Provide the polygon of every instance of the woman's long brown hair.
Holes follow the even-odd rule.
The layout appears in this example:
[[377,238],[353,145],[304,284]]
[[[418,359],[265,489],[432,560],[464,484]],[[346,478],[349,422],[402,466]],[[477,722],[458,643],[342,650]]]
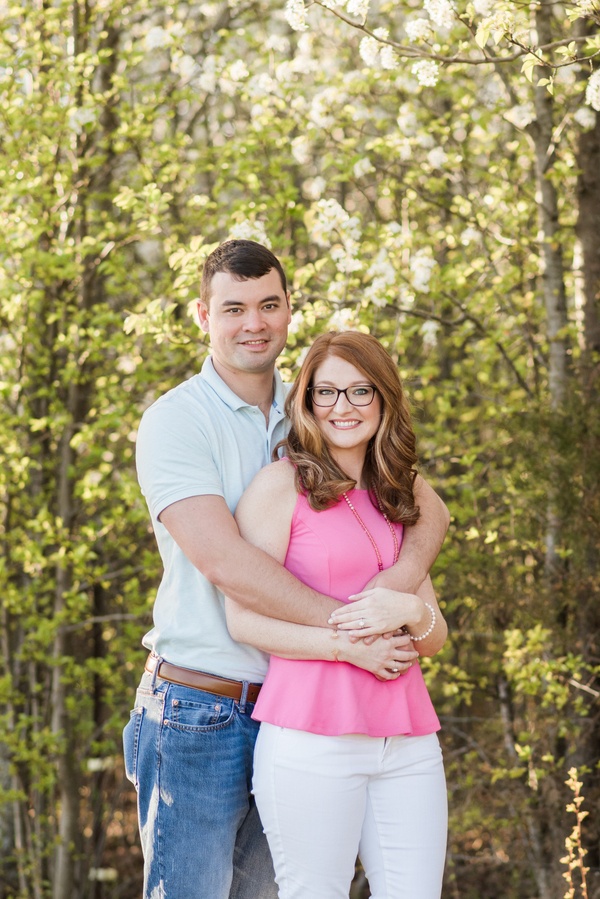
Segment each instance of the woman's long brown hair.
[[337,502],[343,493],[355,487],[356,483],[343,472],[332,458],[312,410],[312,398],[308,388],[313,386],[314,373],[329,355],[336,356],[350,363],[364,375],[367,382],[374,385],[381,398],[382,410],[381,424],[368,446],[363,471],[366,483],[390,519],[408,525],[415,524],[420,514],[415,502],[413,488],[416,471],[415,437],[408,404],[397,369],[387,352],[373,336],[353,331],[326,333],[316,338],[304,361],[297,379],[286,401],[286,411],[292,426],[287,438],[282,444],[288,457],[295,466],[297,491],[306,493],[311,507],[320,511]]

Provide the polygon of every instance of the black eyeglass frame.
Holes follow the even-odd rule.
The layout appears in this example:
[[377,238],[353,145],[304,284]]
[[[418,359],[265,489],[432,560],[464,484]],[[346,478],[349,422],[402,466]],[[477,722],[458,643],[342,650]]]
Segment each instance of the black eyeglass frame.
[[[344,389],[340,389],[329,385],[313,386],[306,388],[306,392],[310,395],[311,400],[313,404],[321,408],[332,408],[337,404],[340,394],[344,394],[348,402],[353,406],[358,408],[370,406],[374,399],[377,388],[371,384],[358,384]],[[371,397],[368,402],[356,404],[348,394],[348,391],[366,387],[370,388],[373,392]],[[314,391],[323,389],[336,391],[336,396],[334,402],[324,404],[316,401],[314,397]]]

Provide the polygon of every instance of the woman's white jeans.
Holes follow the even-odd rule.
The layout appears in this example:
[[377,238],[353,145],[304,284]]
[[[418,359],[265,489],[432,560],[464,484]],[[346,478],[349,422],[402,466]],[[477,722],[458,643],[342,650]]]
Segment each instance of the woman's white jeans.
[[361,735],[323,736],[262,723],[255,751],[253,789],[274,862],[280,899],[347,899],[358,853],[368,879],[372,899],[440,899],[447,836],[447,798],[441,750],[437,735],[378,738]]

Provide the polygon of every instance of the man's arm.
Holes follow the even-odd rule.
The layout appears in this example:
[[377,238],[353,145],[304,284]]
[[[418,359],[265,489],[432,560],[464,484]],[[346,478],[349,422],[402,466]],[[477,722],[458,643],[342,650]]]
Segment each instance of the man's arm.
[[370,672],[381,680],[392,680],[406,672],[419,654],[412,645],[408,635],[402,634],[373,640],[366,643],[362,640],[352,640],[347,632],[326,627],[312,627],[269,618],[243,606],[226,597],[227,624],[232,637],[237,641],[251,644],[265,652],[289,659],[306,660],[344,661]]
[[[188,558],[208,580],[237,602],[268,616],[302,624],[325,625],[331,612],[338,606],[338,602],[313,590],[300,582],[270,555],[242,539],[236,523],[223,498],[212,495],[190,497],[172,504],[161,513],[160,520]],[[275,507],[260,512],[271,519],[277,514]]]
[[420,517],[415,525],[405,528],[400,556],[396,564],[380,573],[370,581],[366,588],[383,587],[403,592],[415,594],[428,575],[438,555],[447,532],[450,519],[447,507],[430,486],[422,477],[417,476],[414,487],[415,500],[420,509]]

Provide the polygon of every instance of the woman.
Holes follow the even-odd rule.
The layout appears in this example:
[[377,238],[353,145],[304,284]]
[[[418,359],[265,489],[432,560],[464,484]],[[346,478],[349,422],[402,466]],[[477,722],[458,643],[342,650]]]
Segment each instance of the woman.
[[[228,621],[233,637],[272,653],[269,671],[253,713],[262,723],[255,753],[254,793],[274,861],[280,899],[347,899],[358,852],[374,899],[440,899],[445,850],[447,818],[445,780],[437,733],[439,726],[416,656],[434,654],[442,646],[448,632],[429,580],[416,595],[363,587],[380,571],[394,564],[400,552],[403,530],[419,518],[413,495],[415,442],[407,404],[394,363],[374,337],[354,332],[325,333],[313,343],[287,401],[291,427],[284,458],[262,470],[241,499],[236,516],[243,537],[270,553],[305,583],[346,603],[319,629],[272,620],[227,600]],[[375,678],[364,662],[365,635],[381,646],[381,660]],[[400,640],[389,636],[403,627],[410,635]]]

